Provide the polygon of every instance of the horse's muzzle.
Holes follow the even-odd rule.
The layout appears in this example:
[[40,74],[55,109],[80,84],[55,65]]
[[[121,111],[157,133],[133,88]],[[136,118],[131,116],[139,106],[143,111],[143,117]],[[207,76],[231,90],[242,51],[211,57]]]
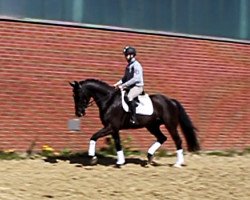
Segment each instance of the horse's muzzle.
[[84,113],[78,112],[77,112],[74,114],[78,117],[83,117],[85,115],[85,111]]

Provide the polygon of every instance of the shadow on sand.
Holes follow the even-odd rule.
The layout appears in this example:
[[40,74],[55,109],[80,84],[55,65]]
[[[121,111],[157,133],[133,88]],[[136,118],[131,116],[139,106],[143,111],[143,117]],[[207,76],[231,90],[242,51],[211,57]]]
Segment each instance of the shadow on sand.
[[[45,162],[54,163],[52,164],[56,163],[61,160],[62,161],[69,161],[70,164],[76,164],[77,167],[89,166],[93,166],[93,164],[91,164],[91,160],[88,156],[87,153],[83,153],[83,154],[74,155],[64,156],[49,156],[44,159]],[[98,160],[97,163],[98,165],[107,166],[116,166],[116,158],[111,156],[105,156],[98,154],[97,155]],[[138,158],[132,158],[128,157],[127,159],[126,157],[126,163],[124,164],[133,164],[138,165],[144,167],[147,165],[147,160]]]

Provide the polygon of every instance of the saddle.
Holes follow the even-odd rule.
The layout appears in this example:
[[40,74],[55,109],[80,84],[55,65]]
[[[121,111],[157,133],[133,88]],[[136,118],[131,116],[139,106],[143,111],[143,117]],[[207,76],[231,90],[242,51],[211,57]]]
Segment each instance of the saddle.
[[[135,100],[137,105],[136,108],[136,114],[147,115],[152,115],[153,111],[153,105],[151,99],[148,94],[147,95],[144,91],[143,93],[134,99],[134,102]],[[122,106],[125,112],[128,112],[129,110],[129,108],[126,102],[124,97],[126,96],[126,91],[122,91],[121,95],[122,101]]]

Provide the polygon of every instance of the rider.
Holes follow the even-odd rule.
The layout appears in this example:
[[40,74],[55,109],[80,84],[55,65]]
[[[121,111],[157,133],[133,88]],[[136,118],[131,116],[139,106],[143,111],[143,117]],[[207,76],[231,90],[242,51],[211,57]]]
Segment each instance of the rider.
[[123,51],[124,56],[128,63],[126,67],[124,75],[122,79],[120,80],[115,84],[114,85],[115,87],[119,87],[120,89],[128,91],[127,96],[125,99],[125,101],[127,97],[127,103],[129,107],[129,109],[131,113],[131,117],[130,122],[134,124],[136,123],[135,112],[136,107],[136,103],[132,100],[135,98],[143,92],[144,81],[143,78],[143,69],[141,65],[136,59],[136,49],[130,46],[126,46]]

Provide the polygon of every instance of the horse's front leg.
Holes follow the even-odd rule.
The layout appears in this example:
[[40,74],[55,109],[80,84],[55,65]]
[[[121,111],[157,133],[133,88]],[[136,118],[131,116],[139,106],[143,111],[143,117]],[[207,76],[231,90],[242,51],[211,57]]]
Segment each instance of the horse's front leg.
[[92,136],[90,139],[89,145],[88,154],[91,158],[91,161],[90,162],[92,165],[97,164],[97,157],[95,156],[96,144],[97,140],[102,137],[106,136],[112,133],[113,130],[108,126],[106,127],[105,127],[94,134]]
[[112,134],[112,136],[114,140],[117,153],[117,159],[116,166],[118,167],[124,164],[125,162],[125,158],[121,143],[120,138],[119,131],[114,131]]

